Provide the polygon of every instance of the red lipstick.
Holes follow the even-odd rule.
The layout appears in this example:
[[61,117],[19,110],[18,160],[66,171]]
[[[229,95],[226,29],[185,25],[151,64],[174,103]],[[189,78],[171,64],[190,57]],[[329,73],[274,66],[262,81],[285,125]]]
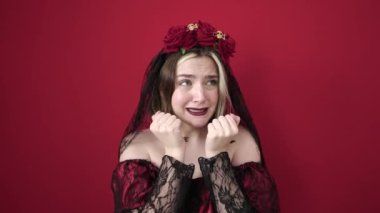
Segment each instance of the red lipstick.
[[208,109],[209,108],[187,108],[187,110],[191,115],[198,116],[202,116],[206,114]]

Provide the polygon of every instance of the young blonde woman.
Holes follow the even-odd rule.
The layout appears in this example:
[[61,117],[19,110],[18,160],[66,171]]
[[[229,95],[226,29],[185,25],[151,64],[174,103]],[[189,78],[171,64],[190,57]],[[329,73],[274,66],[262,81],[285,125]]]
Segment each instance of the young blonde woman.
[[237,82],[231,71],[228,59],[233,55],[235,46],[234,40],[228,35],[203,22],[198,22],[187,25],[171,27],[164,40],[164,47],[151,62],[147,69],[138,107],[124,134],[120,147],[119,162],[114,171],[112,181],[115,203],[115,212],[271,212],[279,212],[278,197],[275,182],[266,168],[257,132],[248,110],[245,104]]

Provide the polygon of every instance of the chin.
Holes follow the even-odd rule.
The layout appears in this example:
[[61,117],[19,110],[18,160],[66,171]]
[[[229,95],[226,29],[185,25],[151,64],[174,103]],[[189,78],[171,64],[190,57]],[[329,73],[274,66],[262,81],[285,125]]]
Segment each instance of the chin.
[[195,128],[202,128],[207,127],[208,123],[209,123],[211,118],[207,119],[208,118],[204,118],[204,119],[197,121],[194,119],[193,119],[186,121],[187,124]]
[[214,117],[213,118],[213,114],[209,114],[202,116],[195,116],[188,114],[187,114],[180,118],[180,119],[189,126],[190,126],[193,128],[207,128],[207,126],[211,121]]
[[206,127],[208,123],[198,123],[194,124],[189,124],[195,128],[206,128]]

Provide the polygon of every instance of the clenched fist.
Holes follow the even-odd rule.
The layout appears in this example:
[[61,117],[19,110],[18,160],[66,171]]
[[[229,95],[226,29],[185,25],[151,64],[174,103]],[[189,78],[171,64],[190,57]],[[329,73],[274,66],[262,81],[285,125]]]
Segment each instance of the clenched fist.
[[207,129],[208,131],[205,143],[205,151],[206,157],[212,157],[220,153],[220,152],[224,152],[228,150],[228,146],[232,138],[237,135],[239,130],[238,127],[241,118],[233,114],[228,114],[224,116],[220,116],[217,118],[213,119],[211,123],[208,124]]
[[173,157],[181,161],[183,160],[185,148],[185,144],[180,132],[181,120],[176,117],[176,116],[169,113],[165,113],[158,111],[152,117],[152,122],[150,125],[150,130],[158,139],[163,145],[165,149],[165,154]]

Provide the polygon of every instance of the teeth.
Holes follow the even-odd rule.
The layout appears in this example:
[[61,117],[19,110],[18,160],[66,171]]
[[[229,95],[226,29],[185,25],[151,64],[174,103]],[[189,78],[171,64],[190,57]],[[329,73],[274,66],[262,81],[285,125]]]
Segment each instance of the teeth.
[[207,110],[205,109],[188,109],[189,111],[194,112],[203,112]]

